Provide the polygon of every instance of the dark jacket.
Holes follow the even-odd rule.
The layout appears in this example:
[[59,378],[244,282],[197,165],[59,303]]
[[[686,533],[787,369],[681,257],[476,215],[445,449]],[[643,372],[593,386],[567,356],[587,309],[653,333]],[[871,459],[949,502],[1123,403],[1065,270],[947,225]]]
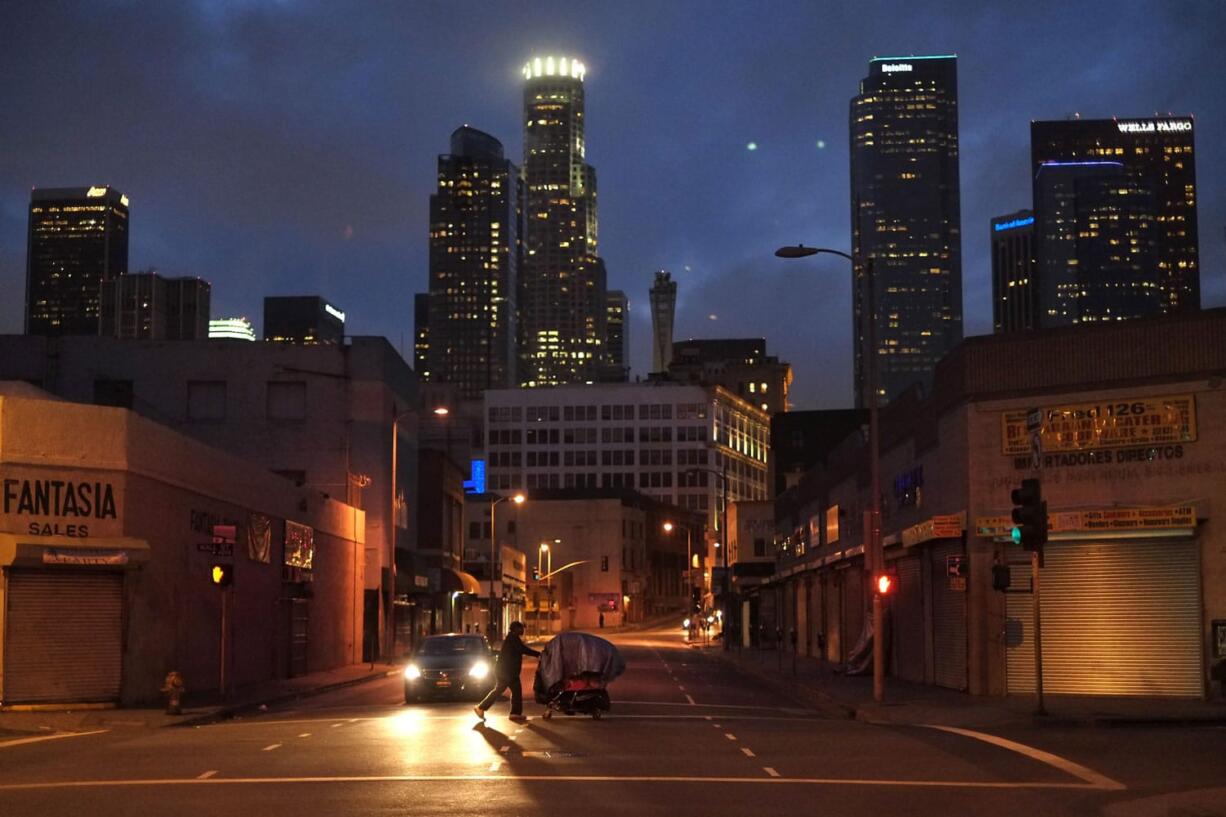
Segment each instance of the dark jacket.
[[539,656],[540,652],[527,647],[517,634],[509,633],[506,637],[501,647],[498,658],[496,672],[497,677],[501,680],[511,680],[519,677],[522,667],[522,659],[523,655]]

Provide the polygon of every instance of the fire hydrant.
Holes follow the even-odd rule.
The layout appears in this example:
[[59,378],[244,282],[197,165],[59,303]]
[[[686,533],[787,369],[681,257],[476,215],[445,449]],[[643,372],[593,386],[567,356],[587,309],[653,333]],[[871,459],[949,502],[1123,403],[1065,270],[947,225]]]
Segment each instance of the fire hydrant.
[[167,674],[161,691],[167,696],[166,714],[175,715],[181,715],[181,700],[186,691],[181,674],[177,671],[172,671]]

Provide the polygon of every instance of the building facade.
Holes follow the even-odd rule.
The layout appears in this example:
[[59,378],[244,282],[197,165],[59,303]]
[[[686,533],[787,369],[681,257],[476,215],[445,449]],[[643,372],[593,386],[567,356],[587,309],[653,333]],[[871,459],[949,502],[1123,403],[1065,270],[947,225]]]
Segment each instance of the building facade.
[[489,490],[504,492],[524,489],[531,497],[534,491],[577,488],[634,489],[660,502],[704,514],[711,532],[722,530],[721,515],[725,484],[728,501],[766,499],[770,420],[761,409],[721,387],[651,382],[490,391],[485,395],[485,435]]
[[[962,338],[962,295],[957,74],[955,56],[874,58],[850,106],[852,227],[854,278],[855,375],[857,406],[869,407],[869,355],[875,356],[879,402],[890,401],[916,381],[930,389],[935,364]],[[867,277],[871,262],[875,314],[869,315]],[[868,320],[874,321],[875,349],[869,350]]]
[[[384,338],[350,338],[345,345],[215,341],[184,343],[85,337],[63,338],[55,342],[32,336],[0,336],[0,379],[25,381],[69,401],[124,407],[212,447],[234,454],[282,477],[288,483],[341,499],[366,512],[368,537],[365,544],[363,647],[366,655],[388,655],[394,597],[403,601],[417,585],[418,575],[396,569],[416,547],[419,510],[416,506],[419,406],[416,379],[408,366]],[[393,428],[397,436],[396,463],[393,469]]]
[[[1083,320],[1127,318],[1200,308],[1199,252],[1195,173],[1194,120],[1190,117],[1158,117],[1149,119],[1035,121],[1031,123],[1031,160],[1035,210],[1040,224],[1038,254],[1041,275],[1049,274],[1047,257],[1064,258],[1072,252],[1088,287],[1097,285],[1099,292],[1088,298]],[[1044,213],[1053,185],[1064,185],[1062,206],[1071,210],[1063,225]],[[1079,219],[1076,246],[1070,251],[1067,218]],[[1065,311],[1050,302],[1042,303],[1043,314]],[[1064,323],[1076,322],[1077,314]]]
[[609,290],[606,299],[606,334],[605,350],[607,363],[606,372],[602,378],[603,382],[627,382],[629,378],[629,302],[625,293],[619,290]]
[[128,260],[129,213],[127,197],[107,185],[84,188],[35,188],[31,193],[27,241],[25,333],[39,335],[95,335],[99,333],[101,287],[104,282],[127,273]]
[[720,386],[753,404],[769,415],[789,410],[788,395],[793,378],[791,365],[766,354],[766,341],[762,338],[743,339],[692,339],[674,343],[668,371],[670,377],[679,381]]
[[521,312],[525,370],[521,374],[521,384],[531,386],[596,382],[605,359],[606,273],[604,262],[597,254],[596,170],[586,162],[584,64],[572,58],[538,57],[523,66],[524,174],[525,191],[524,256]]
[[153,270],[123,275],[103,282],[101,290],[101,335],[118,338],[141,338],[159,340],[203,340],[209,336],[211,291],[210,283],[194,277],[165,278]]
[[[77,404],[0,383],[0,697],[4,705],[110,703],[133,705],[157,702],[168,670],[179,671],[189,695],[218,693],[253,683],[346,666],[362,660],[362,575],[366,563],[364,511],[278,477],[255,463],[220,451],[125,410]],[[214,586],[210,568],[218,563],[232,568],[233,587]],[[225,595],[230,613],[222,616]]]
[[208,340],[239,340],[253,342],[257,340],[254,328],[247,317],[236,317],[234,318],[222,318],[210,320],[208,326]]
[[345,337],[345,313],[319,296],[268,296],[264,300],[263,340],[268,341],[285,342],[303,344],[343,344]]
[[[1213,513],[1222,500],[1226,407],[1220,376],[1226,368],[1226,309],[1115,324],[969,339],[939,365],[932,395],[892,405],[882,417],[883,537],[885,560],[898,588],[886,601],[890,614],[889,672],[899,678],[987,695],[1033,692],[1035,679],[1030,555],[1011,542],[1010,493],[1025,478],[1040,478],[1051,530],[1040,575],[1044,687],[1049,694],[1154,696],[1221,699],[1226,659],[1223,535]],[[786,647],[795,633],[797,651],[835,663],[856,662],[853,647],[862,638],[868,589],[860,519],[869,502],[864,444],[851,438],[818,470],[776,502],[778,566],[758,600],[773,615]],[[1034,451],[1027,417],[1036,412],[1041,445]],[[1002,571],[1010,580],[1003,590],[993,577]]]
[[427,326],[430,334],[424,365],[417,366],[424,379],[456,385],[465,399],[478,399],[483,390],[518,385],[518,297],[521,248],[522,187],[517,167],[505,158],[502,144],[492,136],[465,125],[451,134],[450,153],[438,157],[437,188],[430,198],[429,288],[426,323],[418,325],[418,333]]
[[1035,270],[1035,217],[1033,211],[1024,210],[991,219],[991,238],[994,331],[998,333],[1030,330],[1038,327],[1038,289]]

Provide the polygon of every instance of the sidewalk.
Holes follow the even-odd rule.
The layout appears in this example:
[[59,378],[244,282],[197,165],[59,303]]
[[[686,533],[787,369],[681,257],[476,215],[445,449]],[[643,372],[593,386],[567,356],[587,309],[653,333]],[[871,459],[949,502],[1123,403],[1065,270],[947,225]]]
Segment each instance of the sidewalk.
[[743,671],[829,715],[882,724],[925,724],[972,728],[1032,725],[1117,727],[1124,726],[1226,724],[1226,703],[1164,698],[1127,698],[1108,696],[1046,695],[1047,716],[1035,716],[1033,695],[978,696],[934,686],[886,677],[884,702],[873,701],[871,676],[846,677],[815,659],[769,649],[746,648],[724,651],[718,646],[713,650]]
[[52,711],[0,711],[0,737],[19,737],[24,735],[130,727],[194,726],[233,717],[244,712],[319,694],[387,677],[400,671],[399,666],[382,663],[364,663],[333,670],[313,673],[289,679],[282,679],[255,684],[238,689],[224,702],[214,696],[188,696],[182,715],[166,715],[162,708],[98,708],[85,705],[74,709],[71,705]]

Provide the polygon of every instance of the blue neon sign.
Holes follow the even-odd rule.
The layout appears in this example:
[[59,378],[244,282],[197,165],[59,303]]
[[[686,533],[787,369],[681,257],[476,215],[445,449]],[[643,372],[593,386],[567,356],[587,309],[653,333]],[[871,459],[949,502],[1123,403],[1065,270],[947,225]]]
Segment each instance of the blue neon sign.
[[471,460],[470,471],[471,479],[464,481],[464,488],[466,493],[482,494],[486,492],[486,460]]
[[1005,222],[993,224],[993,231],[998,232],[1031,225],[1036,221],[1034,216],[1015,219]]

